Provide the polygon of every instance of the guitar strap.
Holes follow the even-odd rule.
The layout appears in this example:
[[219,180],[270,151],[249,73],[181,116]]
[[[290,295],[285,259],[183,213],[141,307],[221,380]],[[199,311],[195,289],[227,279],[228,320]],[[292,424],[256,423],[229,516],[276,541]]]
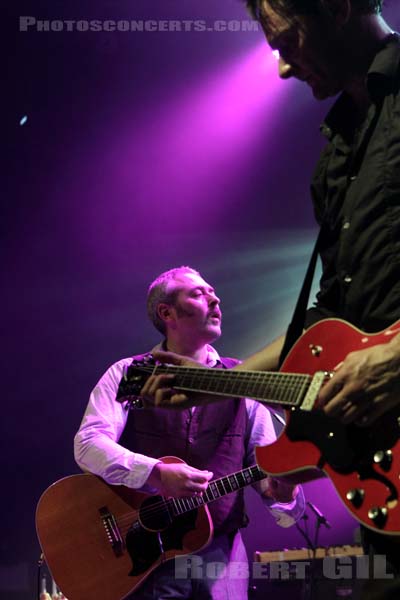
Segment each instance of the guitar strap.
[[315,270],[318,254],[320,242],[322,235],[322,228],[321,228],[317,237],[302,286],[290,324],[287,331],[284,343],[279,360],[279,366],[280,368],[291,348],[303,332],[308,301]]

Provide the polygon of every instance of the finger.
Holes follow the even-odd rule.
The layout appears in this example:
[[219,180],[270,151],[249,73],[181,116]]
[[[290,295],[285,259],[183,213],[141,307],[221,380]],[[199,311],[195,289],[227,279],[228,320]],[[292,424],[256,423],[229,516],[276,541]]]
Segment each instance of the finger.
[[213,474],[212,472],[206,471],[201,472],[197,471],[197,472],[192,473],[190,477],[190,480],[195,483],[206,483],[212,478]]
[[191,402],[189,398],[183,393],[173,393],[170,400],[170,407],[176,410],[181,410],[193,406],[193,402]]
[[170,402],[173,391],[171,388],[158,388],[153,395],[154,401],[154,405],[162,408],[169,407],[171,403]]
[[188,401],[187,395],[179,393],[175,393],[171,388],[164,388],[157,391],[155,395],[155,405],[162,408],[180,409],[184,408]]
[[383,396],[379,396],[374,399],[374,402],[369,403],[368,409],[356,422],[357,425],[363,427],[367,427],[373,424],[393,406],[397,403],[396,401],[388,403],[384,401],[387,399]]
[[364,402],[357,404],[349,404],[348,406],[344,411],[341,417],[341,421],[346,425],[364,418],[364,414],[365,416],[368,411],[368,404]]
[[173,377],[169,379],[165,378],[161,379],[161,378],[153,382],[149,389],[148,394],[154,398],[159,390],[163,390],[163,391],[167,390],[169,391],[169,395],[172,395],[173,391],[173,381],[174,377],[172,376]]
[[318,403],[320,407],[324,406],[336,396],[344,386],[344,381],[343,381],[335,375],[329,382],[324,385],[321,390],[318,397]]
[[272,478],[268,476],[267,481],[268,484],[263,493],[265,495],[274,498],[278,501],[283,502],[291,502],[296,496],[298,492],[298,488],[296,484],[289,483],[281,479]]
[[171,406],[173,408],[179,409],[183,408],[188,405],[189,405],[189,401],[188,396],[187,396],[183,393],[176,393],[176,392],[171,395],[170,400],[167,406]]
[[175,376],[172,374],[163,374],[161,375],[157,375],[152,377],[147,388],[148,395],[154,396],[159,388],[166,388],[171,389],[172,385],[172,381],[174,380]]
[[202,494],[207,488],[207,483],[195,483],[189,480],[184,481],[186,482],[182,482],[179,490],[174,493],[179,496],[190,496]]
[[338,417],[342,416],[343,412],[349,401],[348,397],[342,390],[337,393],[323,405],[324,411],[328,416],[333,417]]
[[[341,406],[338,404],[330,414],[330,405],[324,408],[326,413],[336,417],[340,418],[341,422],[347,425],[363,417],[366,413],[370,411],[370,407],[372,399],[367,392],[360,392],[360,389],[355,385],[351,386],[347,386],[343,391],[342,395],[338,394],[339,402],[341,399]],[[335,398],[332,402],[332,405],[335,401]]]
[[155,377],[154,375],[151,375],[146,381],[140,391],[140,395],[143,396],[147,395],[151,385],[152,385],[153,382]]
[[349,403],[356,406],[364,399],[366,399],[365,392],[362,392],[362,388],[360,382],[352,382],[345,385],[325,404],[323,406],[326,414],[333,417],[342,417],[344,412],[346,412],[349,407]]
[[208,485],[208,481],[204,481],[206,482],[200,483],[192,484],[190,488],[192,490],[192,494],[194,492],[198,494],[201,494],[207,490]]
[[166,387],[166,383],[170,382],[176,377],[172,374],[161,374],[159,375],[151,375],[144,385],[141,391],[141,395],[145,396],[148,395],[154,395],[157,389],[161,387]]
[[267,479],[269,484],[273,486],[283,486],[281,485],[294,487],[295,484],[294,484],[287,479],[283,477],[276,477],[268,476]]

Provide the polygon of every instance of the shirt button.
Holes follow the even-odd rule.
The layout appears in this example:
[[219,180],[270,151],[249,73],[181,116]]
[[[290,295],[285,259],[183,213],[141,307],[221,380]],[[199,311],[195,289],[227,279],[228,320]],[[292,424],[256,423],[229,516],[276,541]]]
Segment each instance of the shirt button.
[[351,182],[355,181],[357,179],[357,175],[351,175],[353,176],[349,176],[351,177],[349,178]]
[[348,284],[352,282],[352,277],[348,275],[347,274],[344,278],[344,282]]
[[343,224],[342,229],[346,230],[350,228],[350,223],[349,221],[345,221]]
[[193,437],[189,437],[188,440],[189,444],[193,444]]

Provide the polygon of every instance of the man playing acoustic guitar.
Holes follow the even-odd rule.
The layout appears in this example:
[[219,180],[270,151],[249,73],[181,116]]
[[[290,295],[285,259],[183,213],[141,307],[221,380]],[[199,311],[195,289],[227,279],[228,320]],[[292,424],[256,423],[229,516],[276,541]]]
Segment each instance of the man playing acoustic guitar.
[[[128,410],[129,404],[116,402],[117,391],[125,368],[133,362],[131,357],[116,363],[108,369],[92,392],[82,423],[75,439],[75,458],[82,469],[100,476],[110,484],[119,484],[145,492],[174,498],[195,499],[206,495],[211,488],[210,482],[255,464],[254,447],[271,443],[276,439],[270,411],[264,406],[251,400],[225,399],[220,404],[211,404],[176,412],[157,408]],[[213,288],[194,269],[181,267],[163,273],[150,285],[147,304],[149,317],[165,339],[156,349],[164,349],[188,356],[202,365],[217,369],[231,368],[239,362],[233,358],[222,358],[210,344],[221,336],[221,315],[220,302]],[[241,490],[230,492],[209,504],[214,528],[214,537],[209,546],[197,553],[204,568],[202,578],[175,578],[174,561],[170,560],[159,566],[133,594],[132,598],[160,598],[164,597],[230,599],[244,600],[247,596],[248,578],[230,576],[229,566],[232,562],[248,564],[240,530],[246,523],[243,494]],[[254,485],[280,526],[287,527],[300,517],[304,509],[304,497],[301,488],[261,474],[262,479]],[[206,567],[209,562],[224,564],[225,568],[217,575],[207,576]],[[158,459],[167,455],[177,456],[186,462],[166,463]],[[133,358],[140,364],[152,357],[150,352]],[[167,537],[161,533],[160,544],[168,545]]]

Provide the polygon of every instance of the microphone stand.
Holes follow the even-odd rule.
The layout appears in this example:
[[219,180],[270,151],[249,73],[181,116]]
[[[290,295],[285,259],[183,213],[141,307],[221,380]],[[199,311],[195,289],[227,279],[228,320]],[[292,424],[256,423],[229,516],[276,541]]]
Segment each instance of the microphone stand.
[[313,552],[315,553],[315,549],[316,549],[315,545],[311,540],[308,534],[307,529],[307,525],[308,515],[304,514],[301,518],[305,523],[304,529],[302,529],[298,523],[296,523],[296,527],[301,534],[303,536],[307,543],[308,548]]
[[310,502],[307,501],[307,505],[312,511],[316,517],[314,540],[312,543],[307,531],[307,525],[308,515],[304,514],[302,518],[305,523],[304,531],[297,522],[296,526],[298,530],[305,539],[309,548],[312,553],[312,558],[310,568],[310,578],[307,586],[307,577],[306,579],[306,583],[304,591],[304,595],[306,599],[312,600],[314,588],[315,578],[316,552],[318,545],[318,538],[321,525],[323,525],[330,530],[330,524],[326,518],[316,506]]
[[304,583],[303,592],[303,596],[304,600],[312,600],[312,596],[314,579],[314,570],[313,566],[315,561],[316,545],[312,541],[308,534],[307,527],[308,515],[304,514],[301,518],[305,524],[303,530],[297,522],[296,525],[297,529],[307,542],[307,546],[312,553],[312,556],[310,570],[310,575],[309,579],[305,578]]

